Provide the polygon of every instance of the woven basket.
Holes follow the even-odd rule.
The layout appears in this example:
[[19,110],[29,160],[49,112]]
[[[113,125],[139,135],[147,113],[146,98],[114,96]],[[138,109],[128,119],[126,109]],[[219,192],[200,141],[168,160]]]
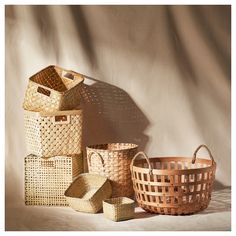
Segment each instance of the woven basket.
[[75,72],[71,71],[55,66],[49,66],[42,70],[31,77],[30,77],[27,88],[23,105],[24,109],[28,110],[37,111],[45,111],[70,110],[75,108],[79,105],[80,97],[80,88],[84,79],[82,75]]
[[53,113],[25,111],[24,113],[24,117],[26,136],[26,141],[28,153],[34,154],[39,156],[48,157],[62,155],[72,155],[81,153],[82,119],[82,110],[61,111],[53,112]]
[[134,214],[135,202],[131,199],[124,197],[119,197],[117,198],[113,198],[104,200],[103,203],[103,210],[105,217],[111,220],[115,221],[119,221],[126,220],[134,218]]
[[102,176],[94,175],[86,173],[87,174],[81,174],[68,188],[65,192],[65,196],[69,204],[73,209],[77,211],[91,213],[95,213],[101,210],[103,200],[110,197],[112,193],[112,189],[110,183],[108,179]]
[[[177,215],[194,213],[207,208],[211,198],[211,194],[215,177],[216,164],[210,151],[205,145],[200,145],[194,153],[193,158],[177,157],[149,158],[142,152],[137,153],[133,159],[131,164],[131,168],[133,184],[137,201],[140,207],[149,212],[162,214]],[[211,160],[196,158],[197,153],[201,147],[205,147],[210,156]],[[137,161],[135,160],[139,155],[145,158]]]
[[87,152],[88,165],[89,173],[102,175],[107,177],[111,181],[112,187],[112,197],[129,197],[133,196],[132,180],[131,179],[130,164],[132,159],[137,152],[138,147],[136,144],[124,143],[112,143],[108,144],[93,145],[86,148]]
[[83,172],[83,159],[82,154],[69,157],[70,156],[59,156],[53,157],[46,159],[38,156],[32,155],[28,155],[25,159],[25,165],[24,169],[25,177],[25,204],[28,205],[60,206],[68,206],[64,193],[67,188],[71,183],[73,179]]

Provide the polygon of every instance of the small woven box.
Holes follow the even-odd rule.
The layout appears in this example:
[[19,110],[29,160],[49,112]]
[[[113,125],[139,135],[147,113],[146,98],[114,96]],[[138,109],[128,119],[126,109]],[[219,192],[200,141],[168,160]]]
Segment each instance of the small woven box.
[[32,155],[28,155],[25,159],[24,171],[25,173],[25,204],[28,205],[60,206],[68,206],[64,193],[67,188],[71,183],[79,174],[83,172],[83,158],[81,153],[80,155],[70,156],[58,156],[45,159],[38,156]]
[[69,187],[65,192],[65,196],[71,208],[72,208],[77,211],[89,213],[95,213],[101,210],[103,200],[110,197],[112,193],[112,188],[110,183],[108,179],[107,178],[102,176],[85,173],[80,175],[79,176]]
[[72,155],[81,153],[82,127],[82,110],[61,111],[53,112],[34,112],[25,110],[24,115],[24,122],[25,126],[26,138],[27,150],[29,154],[32,154],[45,157],[49,157],[61,155]]
[[134,218],[134,212],[135,204],[133,200],[129,198],[125,197],[120,197],[116,198],[113,198],[104,200],[103,203],[103,210],[105,217],[111,220],[115,221],[119,221],[126,220]]
[[46,111],[69,110],[76,108],[80,102],[80,89],[83,83],[84,78],[81,74],[52,65],[45,68],[39,72],[34,75],[30,77],[26,91],[23,105],[24,109],[28,110],[37,111]]

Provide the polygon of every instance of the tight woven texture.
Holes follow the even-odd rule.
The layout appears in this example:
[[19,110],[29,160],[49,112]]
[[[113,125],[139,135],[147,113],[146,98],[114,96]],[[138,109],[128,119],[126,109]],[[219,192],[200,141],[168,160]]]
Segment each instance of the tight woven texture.
[[29,80],[28,85],[26,90],[25,97],[23,105],[24,109],[34,111],[44,111],[51,112],[59,110],[70,110],[75,108],[79,105],[80,101],[80,90],[82,83],[84,79],[83,76],[75,72],[71,71],[55,66],[50,66],[33,75]]
[[[131,164],[132,180],[136,198],[138,205],[148,212],[172,215],[191,214],[207,208],[211,198],[213,183],[215,178],[216,164],[209,149],[205,145],[201,145],[197,149],[194,154],[192,159],[183,157],[172,157],[152,158],[150,159],[142,152],[137,153],[133,159]],[[211,160],[201,159],[196,159],[196,154],[201,147],[204,147],[208,150]],[[146,159],[135,160],[139,155],[144,157]]]
[[25,110],[24,114],[24,118],[26,137],[26,141],[28,153],[37,155],[39,156],[48,157],[60,155],[72,155],[81,153],[82,126],[82,110],[61,111],[50,113],[43,113],[27,111]]
[[126,220],[134,218],[134,216],[135,202],[131,199],[124,197],[119,197],[117,198],[113,198],[104,200],[103,203],[103,210],[105,217],[111,220],[115,221],[119,221]]
[[101,210],[103,200],[110,197],[112,193],[112,189],[110,183],[108,179],[102,176],[95,175],[86,173],[87,174],[81,174],[68,188],[65,192],[65,195],[70,207],[77,211],[91,213],[95,213]]
[[25,204],[28,205],[60,206],[68,206],[64,193],[75,177],[76,177],[83,172],[83,159],[82,154],[71,157],[65,156],[50,157],[52,158],[46,159],[42,158],[38,156],[32,155],[25,157]]
[[94,145],[86,147],[87,153],[88,165],[89,173],[98,174],[107,177],[111,181],[112,187],[112,197],[129,197],[133,196],[132,180],[131,179],[130,164],[132,159],[137,152],[138,147],[136,144],[124,143],[113,143],[109,144],[104,144]]

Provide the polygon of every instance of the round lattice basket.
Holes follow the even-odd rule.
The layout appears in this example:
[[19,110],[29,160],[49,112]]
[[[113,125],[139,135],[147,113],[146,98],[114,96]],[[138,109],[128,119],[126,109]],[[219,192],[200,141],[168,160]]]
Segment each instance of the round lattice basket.
[[92,145],[86,148],[87,152],[88,165],[89,173],[105,176],[111,181],[112,187],[112,197],[132,197],[134,193],[132,186],[131,174],[130,170],[130,166],[132,159],[137,152],[138,145],[129,143],[111,143],[107,144]]
[[[135,155],[130,166],[135,194],[138,205],[148,212],[172,215],[190,214],[206,209],[210,201],[213,185],[215,177],[216,163],[209,149],[206,145],[200,145],[194,153],[192,158],[180,157],[172,157],[148,158],[144,152],[140,152]],[[200,158],[196,158],[197,152],[204,147],[208,152],[211,160]],[[142,156],[145,158],[143,159],[136,160],[138,156]]]

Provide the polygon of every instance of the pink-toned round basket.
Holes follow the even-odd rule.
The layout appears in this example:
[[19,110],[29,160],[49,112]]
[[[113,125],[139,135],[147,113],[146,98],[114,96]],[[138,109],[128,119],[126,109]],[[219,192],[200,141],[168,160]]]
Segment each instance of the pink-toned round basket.
[[[140,207],[149,212],[161,214],[175,215],[190,214],[206,209],[210,201],[213,185],[215,177],[216,163],[208,147],[204,145],[200,145],[194,153],[192,158],[180,157],[174,157],[148,158],[144,152],[140,152],[135,155],[131,163],[130,169],[131,167],[133,186],[137,202]],[[211,160],[200,158],[196,158],[197,153],[203,146],[208,152]],[[143,156],[145,159],[136,160],[138,156]]]

